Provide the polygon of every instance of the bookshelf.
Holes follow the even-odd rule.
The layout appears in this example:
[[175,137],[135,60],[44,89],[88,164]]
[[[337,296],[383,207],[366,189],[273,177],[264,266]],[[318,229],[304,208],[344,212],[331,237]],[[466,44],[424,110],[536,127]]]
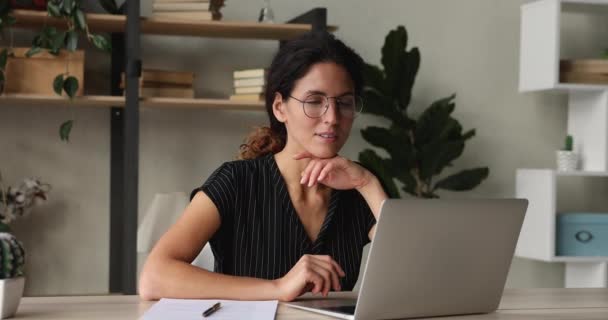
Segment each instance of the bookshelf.
[[[558,179],[567,179],[571,177],[579,177],[603,179],[608,177],[608,85],[577,83],[565,83],[560,81],[560,59],[585,59],[597,56],[601,51],[601,44],[594,31],[605,30],[608,25],[608,0],[538,0],[521,5],[521,16],[519,92],[560,92],[568,94],[568,110],[567,131],[575,140],[574,150],[581,155],[581,171],[561,172],[550,169],[518,169],[516,175],[516,197],[529,199],[530,204],[522,229],[515,255],[520,257],[548,262],[558,262],[566,264],[565,287],[608,287],[608,257],[580,257],[556,256],[555,244],[556,240],[556,221],[558,192],[556,186]],[[584,32],[568,33],[578,27],[585,26]]]
[[[109,108],[110,124],[110,226],[109,293],[136,294],[137,257],[136,244],[137,236],[139,149],[139,107],[162,108],[200,108],[260,111],[265,110],[262,102],[247,102],[216,99],[140,98],[138,86],[142,63],[141,59],[140,36],[146,35],[186,36],[216,38],[274,40],[282,42],[308,32],[335,31],[337,27],[327,25],[327,10],[323,8],[314,8],[285,23],[271,24],[260,24],[252,22],[222,21],[189,22],[177,20],[140,17],[140,0],[127,0],[122,8],[122,14],[116,15],[90,13],[86,15],[91,32],[106,32],[110,34],[112,45],[110,87],[110,94],[78,97],[71,102],[58,96],[10,95],[0,96],[0,105],[28,105],[65,106],[72,102],[75,106]],[[17,28],[38,28],[46,25],[64,28],[63,21],[46,16],[45,12],[22,10],[13,10]],[[126,76],[126,90],[119,89],[123,71]]]
[[[191,36],[217,38],[284,40],[289,40],[312,30],[312,24],[296,23],[290,23],[262,24],[254,22],[224,21],[203,21],[199,22],[160,18],[152,18],[140,17],[139,21],[142,34],[158,35]],[[88,13],[87,20],[91,31],[96,32],[119,33],[126,31],[126,16],[119,15]],[[24,28],[38,28],[47,25],[61,28],[65,27],[65,23],[59,19],[47,16],[45,12],[26,10],[14,10],[14,15],[17,19],[16,26]],[[328,26],[330,32],[338,29],[334,26]]]

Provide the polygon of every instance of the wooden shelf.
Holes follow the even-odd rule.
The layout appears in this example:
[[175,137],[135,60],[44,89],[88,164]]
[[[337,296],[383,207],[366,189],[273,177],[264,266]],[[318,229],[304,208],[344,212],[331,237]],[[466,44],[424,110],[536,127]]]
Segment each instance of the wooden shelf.
[[587,263],[598,262],[608,262],[608,257],[606,256],[555,256],[549,261],[554,262],[564,262],[568,263],[569,262],[582,263],[589,262]]
[[[73,105],[84,107],[125,107],[125,99],[121,96],[88,96],[76,97],[72,102],[65,97],[41,95],[19,94],[0,95],[0,105],[11,105],[42,106],[57,107]],[[212,109],[235,110],[264,111],[264,102],[253,102],[234,101],[226,99],[194,99],[172,98],[140,98],[140,107],[159,108],[199,108]]]
[[[195,21],[142,17],[140,26],[142,34],[161,35],[210,37],[221,38],[253,39],[284,40],[292,39],[313,29],[310,24],[266,24],[254,22],[224,21]],[[25,28],[38,28],[44,25],[54,26],[59,28],[66,27],[63,20],[47,16],[47,12],[28,10],[12,10],[17,21],[15,26]],[[91,13],[86,14],[89,27],[92,32],[107,32],[111,33],[124,32],[126,27],[126,17],[122,15],[98,14]],[[338,29],[334,26],[328,26],[328,30],[332,32]]]
[[264,111],[264,102],[256,102],[236,101],[225,99],[195,99],[173,98],[140,98],[140,107],[159,108],[202,108],[213,109],[236,110]]

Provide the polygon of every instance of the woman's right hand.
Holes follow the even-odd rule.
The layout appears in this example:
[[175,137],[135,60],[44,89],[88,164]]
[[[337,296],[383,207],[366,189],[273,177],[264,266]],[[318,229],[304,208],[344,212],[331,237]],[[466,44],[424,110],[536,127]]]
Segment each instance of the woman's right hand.
[[345,276],[344,271],[334,259],[327,255],[304,255],[284,277],[274,280],[278,288],[281,301],[291,301],[306,292],[310,291],[314,294],[321,292],[323,296],[327,296],[328,292],[333,288],[336,292],[341,290],[339,278]]

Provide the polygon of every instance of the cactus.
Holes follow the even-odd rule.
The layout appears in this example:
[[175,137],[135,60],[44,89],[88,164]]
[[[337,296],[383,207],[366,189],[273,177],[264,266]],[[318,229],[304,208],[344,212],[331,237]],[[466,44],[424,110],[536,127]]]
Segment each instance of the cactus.
[[573,137],[570,135],[568,135],[565,140],[565,146],[563,150],[568,151],[572,151],[573,149]]
[[23,276],[23,269],[25,261],[25,252],[21,243],[11,234],[0,230],[0,279],[5,279]]

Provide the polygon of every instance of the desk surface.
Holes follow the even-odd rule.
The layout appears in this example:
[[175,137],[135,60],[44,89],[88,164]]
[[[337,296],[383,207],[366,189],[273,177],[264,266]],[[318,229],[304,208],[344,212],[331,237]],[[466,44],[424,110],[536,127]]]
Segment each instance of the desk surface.
[[[579,319],[608,319],[608,289],[506,289],[498,311],[494,313],[482,315],[449,317],[445,319],[454,320],[472,319],[470,320],[503,319],[511,320],[528,319],[574,320]],[[102,319],[129,320],[140,318],[153,303],[140,301],[137,296],[126,296],[113,295],[109,296],[40,297],[29,297],[23,298],[15,319],[79,319],[98,320]],[[279,305],[276,319],[335,319],[295,309],[283,305]]]

